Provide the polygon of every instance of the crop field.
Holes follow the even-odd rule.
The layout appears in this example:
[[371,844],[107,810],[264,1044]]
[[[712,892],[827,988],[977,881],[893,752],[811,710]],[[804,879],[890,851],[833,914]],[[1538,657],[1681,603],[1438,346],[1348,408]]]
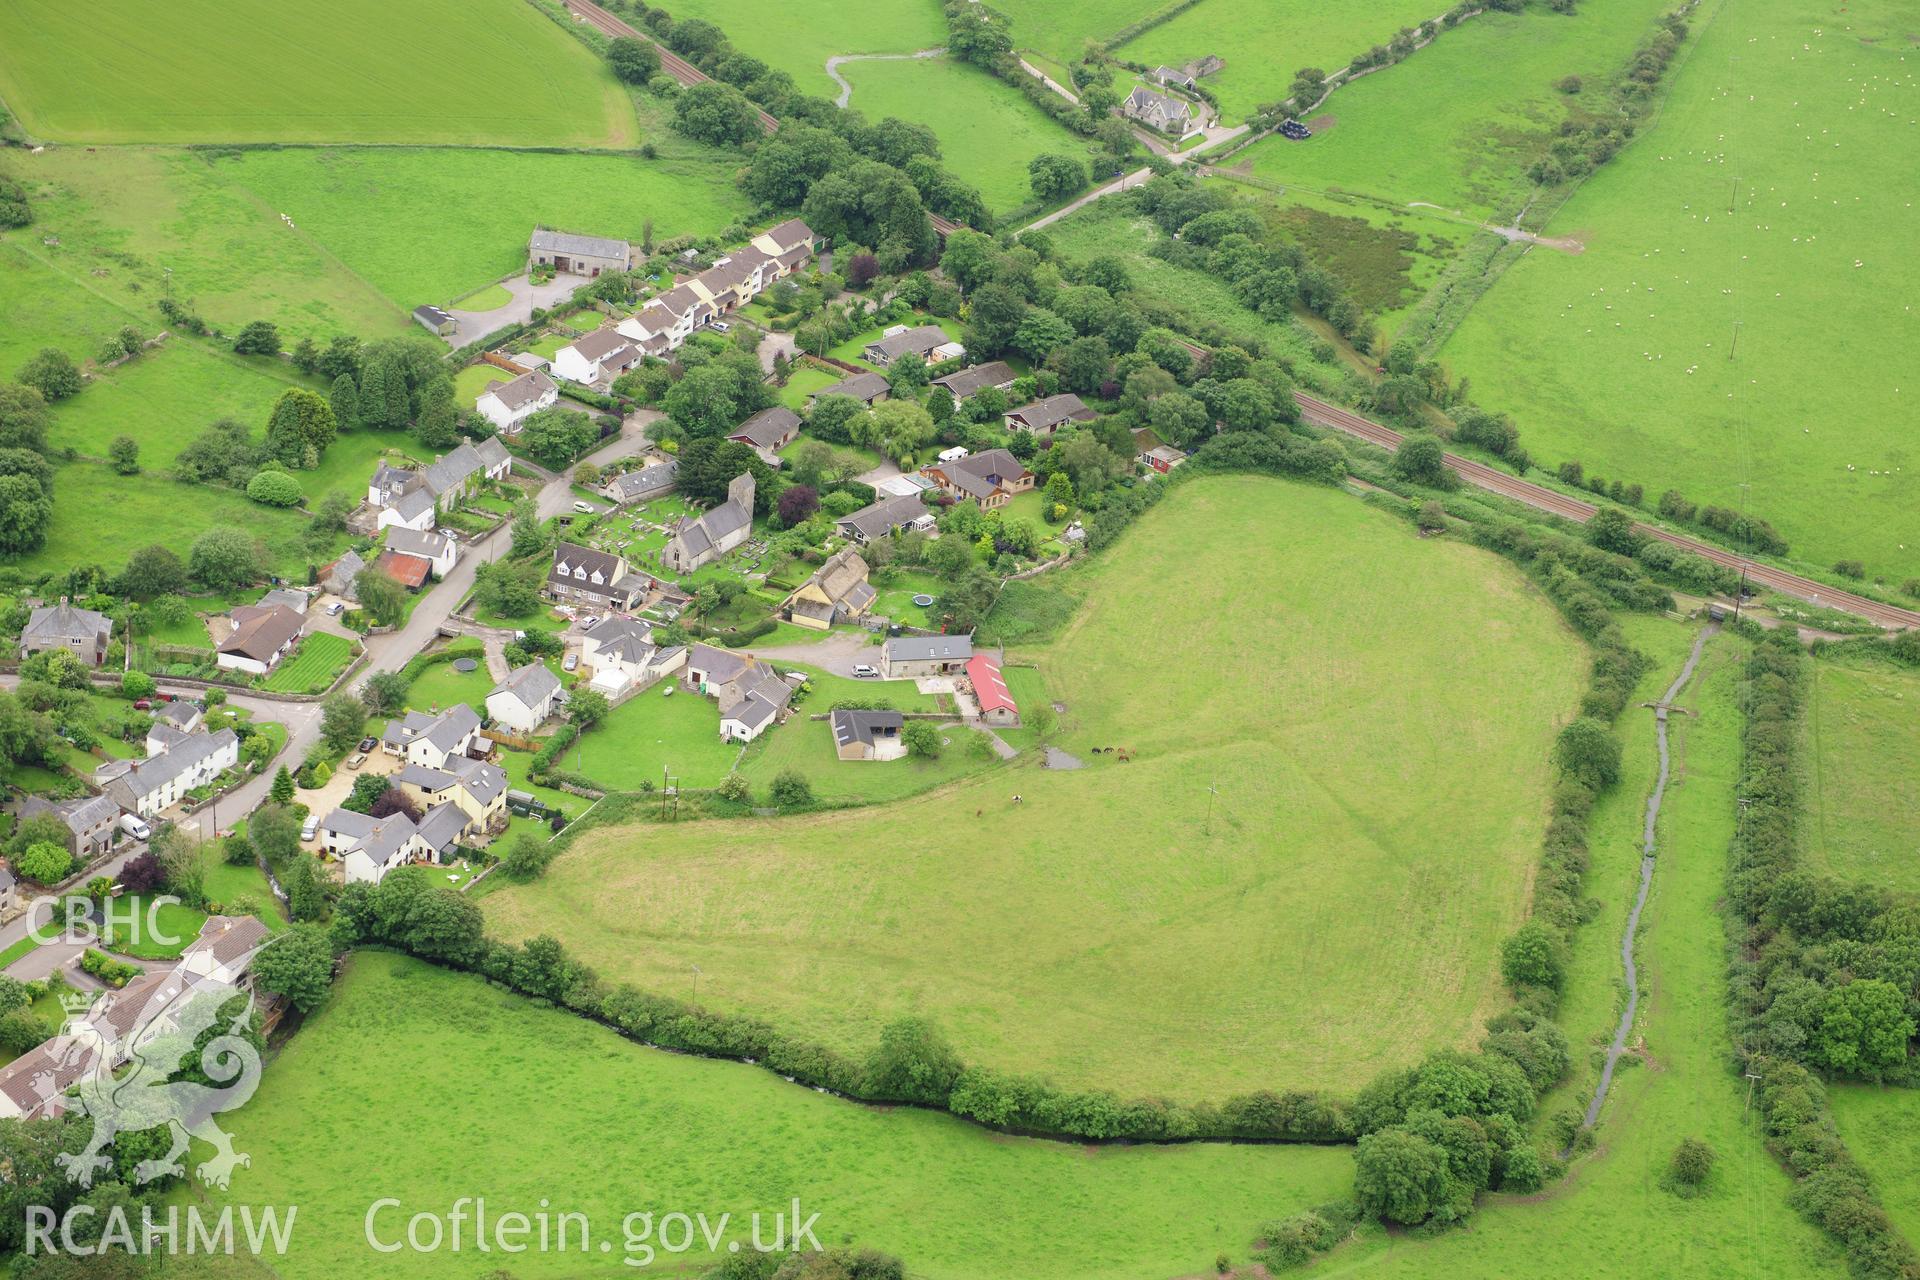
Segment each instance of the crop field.
[[849,103],[873,120],[890,116],[930,126],[940,140],[945,167],[979,189],[989,208],[999,213],[1027,204],[1033,199],[1026,168],[1033,157],[1046,152],[1085,158],[1087,143],[1034,106],[1020,92],[976,67],[946,57],[925,60],[860,62],[846,65],[841,72],[855,89]]
[[[286,1048],[231,1126],[253,1162],[232,1183],[236,1202],[301,1206],[294,1248],[274,1269],[289,1280],[353,1274],[377,1280],[446,1274],[446,1257],[370,1251],[362,1222],[374,1197],[403,1196],[410,1212],[473,1194],[472,1173],[484,1168],[488,1213],[535,1209],[538,1200],[588,1215],[597,1236],[622,1249],[621,1219],[632,1212],[703,1208],[711,1218],[731,1211],[744,1239],[746,1215],[783,1209],[798,1195],[826,1246],[852,1241],[912,1257],[915,1274],[942,1280],[991,1280],[1017,1274],[1143,1280],[1201,1271],[1221,1250],[1241,1254],[1258,1223],[1341,1195],[1351,1180],[1351,1153],[1341,1148],[1209,1145],[1099,1148],[1005,1138],[928,1111],[861,1107],[792,1085],[757,1067],[680,1057],[635,1045],[596,1025],[489,987],[482,980],[383,952],[358,953],[331,1002]],[[607,1262],[536,1250],[513,1259],[513,1274],[530,1279],[580,1275]],[[372,1131],[408,1135],[404,1142],[371,1144],[350,1139]],[[693,1261],[660,1254],[660,1269]],[[600,1172],[581,1180],[584,1161]]]
[[[1491,954],[1519,911],[1544,819],[1545,745],[1574,704],[1584,653],[1546,604],[1499,561],[1456,545],[1418,542],[1403,526],[1334,492],[1257,479],[1217,479],[1184,486],[1084,576],[1091,599],[1065,639],[1037,654],[1050,694],[1069,706],[1061,744],[1090,767],[1061,773],[1024,763],[907,803],[806,818],[683,825],[669,846],[644,828],[590,832],[538,882],[491,896],[492,926],[510,937],[556,929],[591,963],[649,986],[670,986],[700,963],[703,1000],[772,1017],[803,1035],[864,1051],[885,1020],[910,1009],[936,1017],[971,1060],[1081,1083],[1199,1098],[1254,1086],[1348,1086],[1379,1068],[1466,1039],[1501,1000]],[[1142,661],[1166,635],[1182,636],[1180,661]],[[1093,750],[1128,746],[1132,764]]]
[[634,119],[627,95],[593,54],[532,8],[512,0],[418,0],[398,8],[372,0],[344,0],[325,6],[253,6],[241,12],[212,0],[173,0],[161,15],[136,0],[113,0],[82,7],[45,0],[23,0],[9,7],[9,38],[0,49],[0,92],[31,135],[71,142],[409,142],[624,146],[634,141]]
[[1803,832],[1808,859],[1827,873],[1911,892],[1920,890],[1920,836],[1913,819],[1920,810],[1920,676],[1897,668],[1850,664],[1845,659],[1825,658],[1815,664],[1805,720],[1805,752],[1809,801]]
[[1201,82],[1218,97],[1225,120],[1232,124],[1253,113],[1257,106],[1286,98],[1296,70],[1314,65],[1330,73],[1377,44],[1385,44],[1401,27],[1414,27],[1446,9],[1430,0],[1279,0],[1204,0],[1152,29],[1118,49],[1119,56],[1148,65],[1179,65],[1211,53],[1225,59],[1225,68]]
[[1838,23],[1804,0],[1723,4],[1676,73],[1663,117],[1561,208],[1548,230],[1584,239],[1584,254],[1529,253],[1486,294],[1441,353],[1456,373],[1471,376],[1478,399],[1514,412],[1532,455],[1549,464],[1576,457],[1592,472],[1645,484],[1650,494],[1674,486],[1696,502],[1746,508],[1774,523],[1801,559],[1824,566],[1851,557],[1896,580],[1920,571],[1920,504],[1913,501],[1912,449],[1903,424],[1915,389],[1892,353],[1920,347],[1920,317],[1902,302],[1920,280],[1909,246],[1920,220],[1913,207],[1920,186],[1911,169],[1887,170],[1883,157],[1912,146],[1920,72],[1904,46],[1920,15],[1912,0]]
[[[1604,104],[1603,81],[1626,64],[1657,18],[1673,6],[1665,0],[1624,0],[1610,5],[1586,4],[1569,16],[1536,7],[1520,14],[1484,13],[1461,24],[1403,62],[1340,87],[1320,110],[1316,136],[1302,144],[1270,136],[1234,157],[1234,167],[1247,166],[1260,179],[1315,190],[1337,189],[1381,197],[1400,205],[1425,202],[1478,219],[1515,213],[1530,187],[1524,170],[1544,149],[1571,104],[1593,110]],[[1553,85],[1571,73],[1583,77],[1584,92],[1571,100]]]
[[777,0],[749,0],[744,4],[725,3],[720,0],[688,0],[672,9],[676,19],[703,19],[721,28],[735,48],[791,75],[801,92],[835,98],[840,90],[825,73],[829,56],[908,53],[945,44],[947,33],[938,4],[904,4],[881,0],[826,0],[808,7],[804,21],[796,21],[793,9]]
[[1920,1145],[1913,1140],[1920,1128],[1920,1089],[1841,1084],[1829,1087],[1828,1097],[1837,1125],[1849,1148],[1874,1179],[1882,1203],[1898,1228],[1911,1240],[1920,1236]]
[[731,183],[737,159],[723,152],[673,145],[663,137],[658,161],[627,155],[566,155],[479,149],[296,149],[237,153],[216,163],[217,171],[269,208],[288,213],[299,227],[397,307],[448,300],[524,266],[528,232],[536,222],[592,234],[640,239],[649,220],[658,240],[684,234],[715,234],[748,212],[748,201]]

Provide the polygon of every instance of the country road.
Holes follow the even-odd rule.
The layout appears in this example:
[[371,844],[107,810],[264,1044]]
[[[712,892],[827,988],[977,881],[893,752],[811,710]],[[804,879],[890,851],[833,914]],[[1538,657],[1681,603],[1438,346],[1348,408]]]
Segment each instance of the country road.
[[[712,78],[662,44],[651,35],[630,25],[591,0],[565,0],[566,6],[574,16],[609,37],[629,37],[653,46],[660,57],[662,70],[685,87],[710,81]],[[779,121],[769,113],[755,106],[755,111],[763,131],[770,134],[778,129]]]
[[[1733,553],[1708,543],[1637,521],[1634,530],[1743,573],[1749,582],[1813,604],[1855,614],[1891,631],[1920,627],[1920,612],[1876,601]],[[1470,484],[1576,523],[1586,523],[1597,511],[1594,505],[1453,453],[1444,454],[1445,463]],[[1402,434],[1350,411],[1296,391],[1295,399],[1307,421],[1360,438],[1387,450],[1396,449],[1402,439]]]

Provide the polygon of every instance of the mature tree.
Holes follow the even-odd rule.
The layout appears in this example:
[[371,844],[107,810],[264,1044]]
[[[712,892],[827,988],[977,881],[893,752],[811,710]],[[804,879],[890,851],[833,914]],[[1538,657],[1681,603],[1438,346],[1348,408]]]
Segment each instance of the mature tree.
[[1898,985],[1879,979],[1857,979],[1827,991],[1819,1011],[1819,1024],[1812,1041],[1814,1061],[1831,1070],[1875,1079],[1901,1066],[1907,1060],[1907,1046],[1917,1027],[1908,1010],[1906,994]]
[[1501,964],[1503,977],[1513,987],[1534,986],[1558,991],[1564,981],[1567,956],[1564,944],[1556,933],[1537,920],[1529,920],[1503,943]]
[[267,321],[254,321],[246,325],[235,338],[232,346],[236,354],[246,355],[277,356],[280,352],[280,338],[276,325]]
[[406,365],[401,352],[383,349],[368,356],[359,375],[358,409],[360,423],[375,429],[398,430],[408,426],[411,410],[409,382]]
[[26,475],[0,475],[0,552],[16,554],[34,551],[44,545],[53,517],[53,502],[39,482]]
[[599,438],[598,428],[587,415],[555,406],[532,414],[524,421],[521,439],[523,446],[538,462],[552,470],[561,470]]
[[310,1013],[325,1003],[330,991],[334,965],[334,951],[328,930],[316,924],[301,922],[274,939],[253,957],[251,971],[255,984],[267,992],[283,996],[301,1013]]
[[1393,454],[1391,465],[1395,473],[1414,482],[1437,487],[1446,487],[1450,473],[1445,466],[1442,446],[1436,438],[1423,434],[1408,434]]
[[270,796],[274,803],[284,805],[291,803],[295,790],[293,779],[287,767],[283,764],[276,773],[270,788]]
[[854,443],[879,449],[903,465],[935,438],[936,430],[930,416],[922,406],[910,400],[891,399],[877,404],[862,418],[855,419],[849,424]]
[[15,377],[19,383],[37,390],[46,401],[52,402],[77,394],[82,388],[81,375],[71,358],[57,348],[47,347],[42,349],[25,364]]
[[1355,1156],[1355,1196],[1368,1214],[1408,1225],[1417,1225],[1430,1217],[1435,1208],[1445,1203],[1448,1195],[1448,1163],[1446,1153],[1435,1144],[1402,1129],[1389,1128],[1360,1138]]
[[819,509],[819,497],[816,489],[809,485],[795,484],[782,491],[777,502],[777,512],[783,524],[790,528],[801,523]]
[[1010,341],[1011,347],[1034,362],[1044,361],[1052,353],[1067,346],[1075,337],[1074,326],[1053,311],[1039,306],[1027,309]]
[[1556,762],[1569,776],[1595,791],[1606,790],[1617,781],[1620,773],[1622,753],[1621,744],[1602,721],[1583,715],[1563,727],[1557,739],[1554,752]]
[[451,380],[443,377],[435,379],[424,386],[419,393],[421,408],[413,428],[415,437],[424,448],[439,451],[455,447],[459,439],[457,428],[457,409]]
[[354,377],[347,373],[343,373],[334,379],[329,391],[329,404],[334,414],[337,430],[350,430],[359,426],[359,389]]
[[1320,67],[1303,67],[1296,72],[1290,85],[1289,96],[1296,108],[1303,111],[1314,105],[1324,96],[1326,75]]
[[13,860],[15,870],[25,878],[41,885],[54,885],[67,875],[72,865],[72,858],[64,845],[49,841],[42,841],[29,846]]
[[1639,540],[1634,530],[1632,520],[1626,513],[1615,507],[1601,505],[1586,526],[1585,533],[1590,544],[1603,550],[1630,556],[1635,553]]
[[952,233],[948,238],[940,260],[941,269],[964,290],[970,292],[992,278],[999,252],[991,237],[984,233],[968,229]]
[[971,357],[981,359],[998,356],[1009,349],[1027,310],[1027,302],[1010,287],[996,283],[984,284],[974,292],[964,343]]
[[524,832],[514,838],[501,858],[501,871],[515,880],[532,880],[544,873],[556,852],[550,844]]
[[846,266],[846,279],[849,287],[857,290],[866,288],[870,284],[880,275],[880,263],[875,255],[863,251],[852,254],[848,259]]
[[1076,339],[1054,351],[1047,361],[1047,367],[1059,373],[1063,386],[1086,395],[1095,392],[1107,378],[1111,365],[1109,347],[1104,337],[1090,336]]
[[263,470],[254,475],[246,487],[247,496],[253,501],[269,506],[286,508],[299,505],[304,496],[297,480],[286,472],[275,470]]
[[173,465],[176,476],[190,482],[225,485],[236,488],[243,488],[258,467],[260,450],[246,424],[235,419],[225,418],[216,421],[187,445],[176,457]]
[[116,474],[126,476],[137,475],[140,471],[138,442],[128,435],[118,435],[110,442],[108,450],[109,462]]
[[568,717],[570,721],[584,729],[590,727],[604,719],[609,710],[608,700],[602,692],[588,688],[575,689],[567,705]]
[[405,617],[409,595],[407,589],[381,569],[369,565],[354,576],[354,589],[359,603],[378,626],[397,626]]
[[328,399],[304,388],[289,388],[282,392],[273,409],[266,430],[265,447],[268,454],[291,468],[316,467],[319,459],[336,437],[337,422]]
[[813,799],[811,784],[805,775],[797,770],[788,767],[777,774],[769,788],[769,799],[773,805],[783,808],[801,807],[811,803]]
[[1668,1183],[1677,1192],[1684,1195],[1697,1191],[1705,1184],[1711,1172],[1715,1157],[1712,1147],[1700,1140],[1689,1137],[1680,1142],[1669,1164]]
[[261,550],[257,540],[239,528],[222,525],[207,529],[195,541],[189,550],[188,571],[194,580],[213,591],[227,591],[251,584],[261,577]]
[[681,132],[698,141],[717,146],[739,145],[759,136],[761,131],[757,112],[753,104],[733,86],[716,81],[707,81],[687,87],[675,98],[675,125]]
[[43,1043],[51,1036],[52,1032],[46,1021],[28,1008],[14,1008],[0,1015],[0,1050],[16,1056],[23,1054]]
[[366,709],[361,699],[342,690],[327,697],[323,706],[322,737],[333,752],[343,752],[361,738],[366,722]]
[[661,62],[658,52],[652,44],[632,37],[615,37],[607,45],[606,56],[616,77],[626,83],[644,85],[660,72]]
[[808,433],[821,441],[833,443],[850,443],[848,424],[866,410],[861,402],[850,396],[839,394],[826,394],[814,400],[808,415]]
[[682,451],[676,481],[682,493],[695,501],[711,503],[722,501],[732,480],[744,472],[753,473],[756,483],[756,509],[763,501],[770,504],[773,500],[770,494],[772,472],[749,445],[738,441],[704,439],[690,441]]
[[51,421],[51,414],[45,398],[37,388],[13,383],[0,383],[0,449],[21,449],[44,453],[47,446],[46,434]]
[[935,1107],[944,1107],[965,1066],[938,1027],[921,1017],[901,1017],[883,1027],[878,1045],[867,1061],[866,1082],[870,1096]]
[[28,449],[0,447],[0,475],[17,475],[31,478],[51,499],[54,491],[54,473],[52,463],[42,454]]
[[905,721],[902,732],[902,740],[909,754],[923,759],[936,759],[941,753],[943,745],[939,728],[931,721],[917,719]]
[[1037,200],[1044,204],[1050,204],[1082,191],[1089,183],[1087,164],[1076,157],[1058,154],[1042,154],[1034,157],[1028,164],[1030,186]]

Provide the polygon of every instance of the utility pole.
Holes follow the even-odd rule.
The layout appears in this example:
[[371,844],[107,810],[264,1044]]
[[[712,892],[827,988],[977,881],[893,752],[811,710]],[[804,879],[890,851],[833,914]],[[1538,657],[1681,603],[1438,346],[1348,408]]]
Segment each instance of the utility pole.
[[1736,595],[1736,605],[1734,619],[1736,625],[1740,620],[1740,612],[1743,604],[1747,586],[1747,569],[1744,565],[1742,568],[1739,588]]
[[1749,1089],[1745,1105],[1743,1107],[1743,1114],[1748,1110],[1750,1110],[1754,1087],[1754,1085],[1761,1077],[1754,1073],[1746,1072],[1745,1077],[1749,1083]]
[[698,999],[698,984],[702,971],[698,964],[693,964],[691,967],[693,990],[693,1003],[697,1005]]

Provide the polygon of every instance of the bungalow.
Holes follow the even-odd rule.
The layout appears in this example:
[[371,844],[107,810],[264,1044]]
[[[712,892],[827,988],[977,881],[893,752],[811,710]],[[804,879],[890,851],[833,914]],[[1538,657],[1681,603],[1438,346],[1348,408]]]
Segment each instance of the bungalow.
[[943,462],[921,469],[921,474],[958,502],[974,502],[983,510],[1003,507],[1016,494],[1029,491],[1034,487],[1034,476],[1006,449],[992,449],[949,463]]
[[298,645],[305,621],[301,614],[283,605],[268,606],[236,606],[229,613],[235,625],[231,634],[216,647],[216,666],[262,676],[274,668]]
[[868,580],[868,565],[850,545],[838,551],[785,600],[782,607],[788,620],[804,627],[825,630],[840,622],[855,621],[867,615],[877,595]]
[[909,529],[925,532],[934,528],[935,516],[917,494],[884,499],[836,521],[836,527],[846,536],[861,546],[900,530]]
[[544,664],[536,661],[513,670],[488,693],[485,703],[489,717],[496,724],[523,735],[532,735],[566,700],[559,678]]
[[644,600],[653,586],[650,576],[631,572],[624,558],[615,554],[562,542],[555,547],[547,585],[548,595],[557,601],[582,604],[600,608],[631,609],[637,601]]
[[444,578],[455,566],[458,556],[458,547],[451,537],[435,532],[422,532],[406,528],[396,527],[387,531],[384,545],[387,552],[409,557],[417,557],[427,563],[434,578]]
[[358,599],[354,584],[355,578],[366,566],[364,559],[356,552],[350,549],[335,560],[322,568],[319,575],[319,584],[325,592],[350,600]]
[[890,386],[885,377],[875,372],[864,372],[850,377],[812,393],[808,397],[810,405],[825,396],[843,395],[857,400],[868,407],[887,398],[890,393]]
[[560,349],[553,358],[552,367],[555,376],[584,385],[593,385],[609,382],[641,362],[645,353],[637,343],[614,326],[608,326],[597,330]]
[[749,471],[735,477],[729,484],[727,500],[695,517],[683,517],[661,553],[661,563],[674,572],[685,575],[720,558],[750,538],[756,482]]
[[149,819],[178,802],[190,791],[206,785],[238,763],[238,737],[231,728],[211,734],[193,733],[174,743],[161,755],[140,760],[111,761],[95,771],[94,781],[121,810]]
[[631,246],[625,240],[579,235],[536,227],[530,236],[528,247],[528,267],[552,265],[558,273],[596,277],[603,272],[630,270],[632,259]]
[[638,470],[619,473],[606,477],[601,490],[606,497],[617,505],[646,501],[671,493],[674,489],[678,466],[678,461],[669,459],[651,464]]
[[990,388],[1004,390],[1011,387],[1018,375],[1006,362],[995,361],[971,366],[933,380],[933,385],[946,388],[956,403],[963,402],[980,391]]
[[493,423],[500,432],[511,434],[518,432],[524,419],[533,413],[553,406],[558,400],[558,388],[544,372],[533,371],[504,382],[490,382],[475,402],[476,411]]
[[1160,474],[1166,474],[1186,460],[1187,455],[1179,449],[1163,444],[1146,451],[1139,455],[1139,460]]
[[1060,427],[1070,422],[1090,421],[1098,415],[1074,393],[1063,393],[1040,399],[1010,411],[1005,417],[1005,424],[1008,430],[1023,430],[1039,435],[1050,435]]
[[39,796],[27,796],[18,813],[22,820],[49,813],[62,822],[67,829],[65,847],[77,860],[86,861],[108,850],[112,845],[121,808],[114,800],[104,795],[82,796],[53,803]]
[[443,770],[410,763],[393,775],[393,781],[401,792],[417,802],[423,815],[443,805],[452,808],[464,817],[461,836],[479,836],[499,831],[507,821],[506,791],[507,779],[504,770],[493,764],[462,757],[450,758]]
[[800,432],[801,420],[797,414],[783,406],[774,406],[753,414],[730,433],[726,439],[749,444],[768,465],[777,469],[782,465],[777,452],[792,442]]
[[455,703],[436,715],[409,710],[404,717],[389,721],[382,735],[381,747],[386,753],[436,769],[446,768],[448,760],[466,756],[478,737],[481,723],[479,716],[466,703]]
[[952,674],[963,670],[974,653],[969,634],[954,636],[897,636],[888,638],[881,647],[880,672],[884,679],[915,679]]
[[176,970],[201,980],[235,986],[241,985],[248,976],[252,958],[272,935],[260,918],[250,915],[212,915],[204,921],[195,940],[182,953]]
[[[901,356],[909,354],[917,355],[931,362],[936,358],[935,353],[948,346],[958,347],[938,325],[925,325],[911,328],[897,325],[888,328],[880,339],[867,343],[863,349],[863,358],[873,364],[884,368]],[[964,348],[960,347],[957,354],[964,355]]]
[[898,711],[838,709],[830,713],[829,720],[838,758],[844,761],[873,761],[895,759],[905,754],[902,732],[905,717]]
[[1018,710],[997,663],[984,654],[976,654],[966,662],[966,672],[983,722],[994,727],[1017,727],[1019,723]]
[[413,320],[435,336],[452,337],[458,331],[458,321],[453,315],[441,307],[429,304],[424,304],[415,308],[412,313]]
[[23,660],[45,651],[62,648],[72,652],[85,666],[98,667],[104,663],[110,641],[112,623],[108,615],[70,605],[63,599],[59,605],[34,608],[20,636],[19,653]]
[[1155,92],[1142,86],[1136,86],[1122,104],[1122,115],[1157,131],[1179,138],[1192,131],[1194,123],[1192,106],[1183,99]]

